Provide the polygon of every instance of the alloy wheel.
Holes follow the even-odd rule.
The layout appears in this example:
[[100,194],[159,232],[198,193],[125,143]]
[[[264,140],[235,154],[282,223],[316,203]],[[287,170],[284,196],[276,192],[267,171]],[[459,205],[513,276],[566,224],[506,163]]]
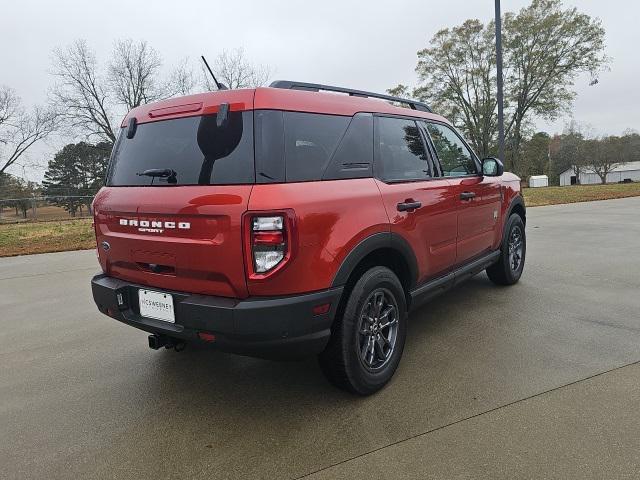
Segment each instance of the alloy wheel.
[[521,227],[517,225],[512,228],[509,238],[508,246],[509,258],[509,264],[512,271],[514,272],[518,271],[522,262],[524,244],[523,243],[523,237]]
[[357,347],[360,360],[367,369],[371,371],[379,370],[387,364],[394,351],[398,333],[398,310],[397,303],[393,294],[385,288],[378,288],[370,293],[363,305],[358,324]]

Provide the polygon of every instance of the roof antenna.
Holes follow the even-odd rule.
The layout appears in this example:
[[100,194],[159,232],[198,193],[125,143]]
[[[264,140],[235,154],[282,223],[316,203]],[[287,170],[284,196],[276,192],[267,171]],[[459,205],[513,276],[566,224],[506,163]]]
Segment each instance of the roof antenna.
[[213,79],[214,83],[215,83],[218,90],[226,90],[229,88],[228,87],[221,83],[217,81],[217,80],[214,74],[204,56],[202,54],[201,58],[210,74]]

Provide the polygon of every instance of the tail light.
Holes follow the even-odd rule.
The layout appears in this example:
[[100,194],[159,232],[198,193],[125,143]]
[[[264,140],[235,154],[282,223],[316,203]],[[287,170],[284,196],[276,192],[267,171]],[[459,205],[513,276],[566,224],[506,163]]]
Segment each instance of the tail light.
[[281,214],[253,215],[248,216],[245,226],[245,234],[248,266],[250,278],[261,278],[274,272],[284,265],[290,257],[291,249],[291,239],[292,221],[286,213]]

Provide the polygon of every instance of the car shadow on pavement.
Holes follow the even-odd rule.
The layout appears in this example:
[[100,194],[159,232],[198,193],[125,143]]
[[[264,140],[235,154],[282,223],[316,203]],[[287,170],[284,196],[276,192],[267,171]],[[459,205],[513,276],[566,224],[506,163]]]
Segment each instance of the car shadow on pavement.
[[[209,394],[217,396],[224,392],[227,400],[232,400],[228,406],[232,407],[236,401],[243,405],[255,398],[257,404],[262,404],[267,396],[272,401],[280,400],[288,405],[294,397],[298,401],[302,396],[310,400],[321,396],[324,401],[357,402],[362,398],[336,389],[325,379],[318,365],[316,357],[287,360],[272,360],[229,354],[202,343],[192,343],[181,353],[162,349],[154,353],[157,357],[156,372],[163,380],[157,386],[167,394],[167,389],[174,389],[178,392],[196,392],[204,398]],[[460,319],[456,313],[469,317],[472,311],[465,311],[469,304],[477,305],[488,292],[497,288],[484,278],[473,279],[460,288],[449,291],[410,313],[409,320],[409,333],[404,355],[411,355],[413,350],[429,344],[431,335],[446,335],[447,329]],[[394,388],[392,383],[388,388]]]

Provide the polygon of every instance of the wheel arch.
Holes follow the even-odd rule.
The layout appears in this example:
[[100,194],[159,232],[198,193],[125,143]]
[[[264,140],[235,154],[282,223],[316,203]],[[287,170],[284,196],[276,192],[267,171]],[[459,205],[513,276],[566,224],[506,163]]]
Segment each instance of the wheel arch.
[[500,249],[502,250],[506,241],[506,238],[508,234],[507,229],[508,224],[511,217],[514,213],[521,217],[523,223],[526,228],[526,208],[524,202],[524,200],[521,195],[518,195],[512,199],[512,200],[507,211],[507,215],[505,216],[504,221],[502,233],[500,241]]
[[418,273],[417,259],[409,243],[400,235],[390,232],[381,232],[372,235],[361,241],[343,260],[332,282],[332,287],[341,286],[355,283],[354,278],[363,273],[364,269],[377,265],[387,266],[397,275],[407,294],[416,284]]
[[526,209],[523,197],[520,195],[516,195],[512,200],[510,204],[505,218],[507,219],[514,213],[518,214],[522,219],[524,224],[526,225]]

